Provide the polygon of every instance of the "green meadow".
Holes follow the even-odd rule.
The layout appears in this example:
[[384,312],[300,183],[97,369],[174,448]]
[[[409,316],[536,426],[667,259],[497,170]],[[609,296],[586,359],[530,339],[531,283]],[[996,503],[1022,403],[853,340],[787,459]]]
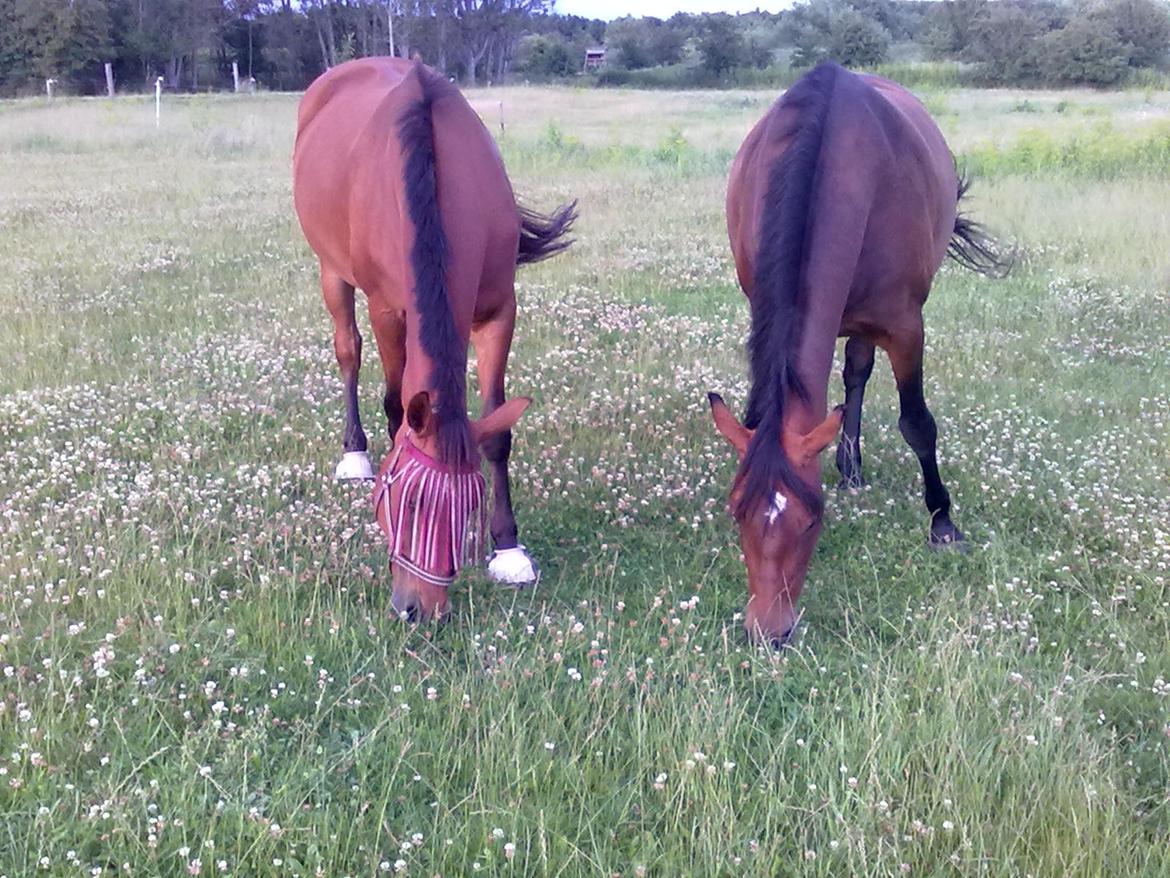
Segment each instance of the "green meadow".
[[[774,95],[765,91],[659,92],[510,87],[474,91],[470,98],[499,142],[517,193],[536,209],[579,198],[577,242],[564,256],[522,271],[509,390],[536,400],[517,428],[511,477],[522,538],[544,570],[538,588],[511,592],[470,570],[453,586],[450,623],[412,627],[392,617],[386,556],[364,486],[332,481],[343,426],[340,387],[314,263],[292,211],[290,165],[296,95],[166,97],[157,129],[150,98],[0,102],[0,876],[728,876],[1166,876],[1170,859],[1170,93],[925,90],[921,95],[975,181],[968,209],[1017,252],[1015,273],[998,282],[944,266],[927,307],[927,396],[939,424],[941,464],[970,553],[930,552],[918,464],[898,433],[894,386],[881,354],[862,419],[867,489],[838,493],[831,452],[824,457],[828,520],[810,572],[797,645],[778,653],[749,646],[740,628],[746,581],[725,499],[735,460],[708,420],[706,391],[720,391],[737,412],[745,404],[747,307],[735,284],[721,212],[728,162]],[[375,458],[387,450],[373,334],[368,331],[361,403]]]

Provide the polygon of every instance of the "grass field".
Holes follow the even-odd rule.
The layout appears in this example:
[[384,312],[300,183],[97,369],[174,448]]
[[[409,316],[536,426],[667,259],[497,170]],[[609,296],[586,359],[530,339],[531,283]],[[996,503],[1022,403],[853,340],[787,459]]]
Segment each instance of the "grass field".
[[[971,209],[1020,249],[1016,274],[998,283],[945,267],[928,306],[927,392],[940,426],[940,458],[973,552],[930,553],[917,464],[896,430],[896,399],[883,358],[871,384],[863,430],[869,489],[828,496],[827,525],[810,574],[799,645],[780,654],[751,649],[741,635],[744,574],[724,500],[734,460],[708,421],[705,391],[720,390],[738,411],[746,398],[746,307],[734,284],[721,214],[728,158],[773,96],[760,92],[663,93],[514,88],[475,92],[472,99],[500,140],[516,189],[537,208],[580,197],[579,241],[567,256],[523,272],[510,389],[537,398],[517,431],[512,475],[523,539],[544,568],[538,589],[515,594],[471,572],[453,588],[451,623],[414,629],[391,618],[385,550],[368,508],[368,488],[332,482],[341,429],[340,389],[313,262],[292,214],[289,172],[295,96],[170,98],[157,131],[147,99],[0,103],[0,875],[481,875],[1162,876],[1170,873],[1170,301],[1170,94],[938,92],[923,95],[959,154],[980,172]],[[363,407],[376,456],[386,450],[373,337],[368,332]]]

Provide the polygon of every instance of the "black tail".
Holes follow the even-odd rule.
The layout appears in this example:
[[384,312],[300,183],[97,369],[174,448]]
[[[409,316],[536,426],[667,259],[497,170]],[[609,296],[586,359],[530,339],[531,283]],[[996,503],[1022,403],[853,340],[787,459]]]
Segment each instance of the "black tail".
[[420,64],[414,70],[422,91],[421,98],[403,111],[398,120],[398,135],[404,159],[405,195],[415,234],[410,256],[415,285],[414,294],[420,317],[421,346],[432,362],[431,386],[438,398],[435,414],[439,455],[444,462],[461,463],[472,459],[474,451],[466,405],[466,343],[459,336],[450,307],[445,272],[448,249],[437,194],[436,162],[431,108],[434,99],[450,88],[446,81],[430,75]]
[[807,304],[802,286],[802,269],[812,218],[818,165],[836,77],[849,74],[834,63],[823,63],[796,83],[782,98],[785,105],[796,110],[796,127],[790,144],[770,172],[760,228],[752,306],[752,326],[748,344],[752,383],[744,426],[756,430],[740,468],[743,489],[735,512],[738,517],[746,516],[761,499],[771,496],[779,483],[785,484],[809,509],[819,509],[820,497],[795,474],[780,442],[785,399],[789,392],[806,399],[808,393],[796,369],[796,358]]
[[[966,268],[989,277],[1002,278],[1007,276],[1014,264],[1011,255],[1002,253],[999,245],[983,226],[961,213],[957,213],[952,237],[947,251],[950,258]],[[965,173],[960,170],[957,199],[960,203],[970,188],[971,182]]]
[[566,236],[577,218],[576,200],[558,208],[548,217],[518,205],[521,221],[521,231],[517,261],[518,265],[534,263],[555,255],[567,249],[575,240]]

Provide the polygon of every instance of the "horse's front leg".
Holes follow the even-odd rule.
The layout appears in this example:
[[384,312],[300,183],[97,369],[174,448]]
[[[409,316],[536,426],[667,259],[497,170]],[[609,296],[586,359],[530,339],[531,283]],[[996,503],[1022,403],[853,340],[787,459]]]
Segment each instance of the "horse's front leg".
[[389,437],[392,444],[404,419],[404,406],[402,398],[402,389],[406,350],[405,343],[406,325],[404,312],[387,309],[372,293],[369,300],[369,314],[384,372],[384,387],[383,406],[386,417]]
[[845,392],[845,411],[841,436],[837,450],[836,461],[841,477],[839,488],[861,488],[865,483],[862,468],[860,444],[862,407],[866,385],[874,367],[875,347],[871,341],[860,337],[850,337],[846,343],[843,376]]
[[361,424],[357,392],[361,360],[362,339],[357,326],[355,314],[355,288],[322,264],[321,269],[321,283],[323,298],[334,325],[334,348],[343,383],[346,415],[343,442],[344,453],[335,470],[335,477],[339,480],[373,479],[373,473],[367,452],[367,438]]
[[951,520],[951,499],[939,473],[936,450],[937,442],[937,426],[924,398],[922,365],[924,343],[922,324],[918,323],[911,331],[891,340],[887,349],[894,372],[900,400],[899,428],[907,443],[919,459],[924,481],[924,501],[931,516],[930,545],[936,549],[963,544],[964,537]]
[[[508,468],[512,437],[510,431],[503,431],[484,441],[482,451],[490,466],[493,491],[493,506],[490,522],[494,551],[488,563],[488,573],[496,581],[518,586],[533,584],[539,577],[538,567],[518,539],[518,529],[511,501]],[[514,329],[516,310],[514,298],[509,297],[509,302],[495,316],[473,328],[471,339],[475,349],[482,405],[481,419],[505,403],[505,371]]]

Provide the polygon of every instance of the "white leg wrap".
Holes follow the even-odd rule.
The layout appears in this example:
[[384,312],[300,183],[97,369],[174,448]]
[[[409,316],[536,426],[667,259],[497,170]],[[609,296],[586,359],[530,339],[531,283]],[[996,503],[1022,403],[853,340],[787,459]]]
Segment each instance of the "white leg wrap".
[[487,567],[488,575],[497,582],[518,587],[535,584],[539,579],[539,568],[523,546],[519,545],[513,548],[494,551],[489,559]]
[[335,469],[335,479],[339,481],[356,480],[372,480],[374,476],[368,453],[363,451],[344,452]]

